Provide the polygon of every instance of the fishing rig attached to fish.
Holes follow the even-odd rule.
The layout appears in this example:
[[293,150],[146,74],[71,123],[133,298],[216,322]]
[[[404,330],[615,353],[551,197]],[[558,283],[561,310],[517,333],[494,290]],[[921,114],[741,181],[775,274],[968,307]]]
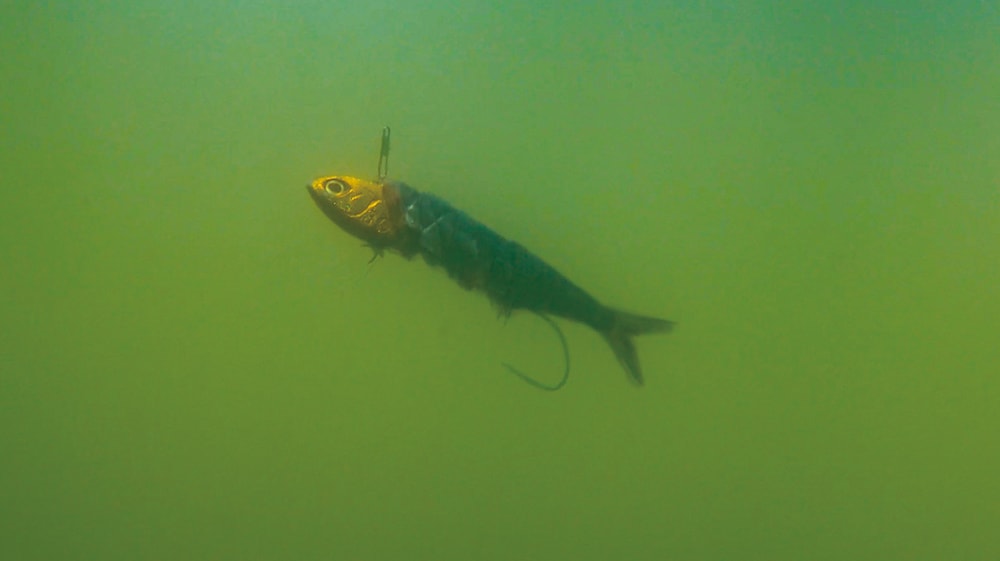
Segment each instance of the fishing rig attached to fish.
[[507,239],[435,195],[417,190],[404,183],[388,179],[391,129],[387,126],[382,131],[376,181],[370,181],[349,176],[322,176],[306,186],[314,201],[332,221],[373,249],[376,258],[389,249],[410,260],[419,253],[429,265],[442,267],[454,281],[466,289],[483,291],[504,317],[519,309],[530,311],[542,318],[558,336],[564,352],[564,371],[560,380],[553,384],[546,384],[507,363],[503,366],[529,384],[547,391],[556,391],[566,385],[570,369],[570,355],[565,335],[549,314],[586,324],[603,336],[633,382],[642,386],[643,376],[632,337],[643,334],[669,332],[674,325],[672,321],[634,314],[605,306],[541,259],[519,244]]

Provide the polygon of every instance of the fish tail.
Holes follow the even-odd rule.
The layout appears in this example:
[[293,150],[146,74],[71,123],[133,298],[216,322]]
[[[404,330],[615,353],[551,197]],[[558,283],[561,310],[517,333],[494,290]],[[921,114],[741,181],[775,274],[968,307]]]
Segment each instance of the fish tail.
[[638,356],[632,337],[643,334],[662,333],[670,332],[674,326],[673,321],[639,315],[612,309],[614,320],[611,328],[603,333],[606,340],[633,382],[640,386],[644,382]]

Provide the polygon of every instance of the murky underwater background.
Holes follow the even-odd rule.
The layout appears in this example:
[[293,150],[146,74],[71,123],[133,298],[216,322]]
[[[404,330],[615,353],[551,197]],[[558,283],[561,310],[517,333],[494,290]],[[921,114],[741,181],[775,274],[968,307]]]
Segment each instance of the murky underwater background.
[[[5,4],[0,11],[0,555],[4,559],[744,559],[998,559],[1000,550],[1000,88],[1000,9],[990,2],[885,1],[793,5],[780,2],[577,3],[373,2],[65,2]],[[633,388],[600,337],[585,327],[562,321],[574,360],[570,384],[555,395],[532,389],[499,367],[506,360],[546,378],[557,378],[562,356],[553,333],[530,314],[500,322],[484,297],[461,290],[440,271],[390,255],[369,266],[370,251],[329,223],[306,196],[305,182],[329,172],[374,176],[379,130],[393,126],[392,175],[441,196],[534,251],[605,302],[678,321],[677,332],[638,341],[648,385]]]

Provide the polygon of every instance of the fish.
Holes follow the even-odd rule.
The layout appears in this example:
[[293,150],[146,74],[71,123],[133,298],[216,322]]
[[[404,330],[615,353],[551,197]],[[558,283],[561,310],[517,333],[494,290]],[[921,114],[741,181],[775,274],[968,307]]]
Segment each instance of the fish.
[[543,260],[520,244],[506,238],[438,196],[418,190],[401,181],[385,178],[373,181],[345,175],[316,177],[306,188],[316,204],[335,224],[373,249],[374,259],[389,250],[409,260],[420,255],[427,264],[444,269],[450,278],[466,289],[484,293],[503,317],[517,310],[536,312],[544,318],[549,314],[587,325],[603,337],[632,382],[640,387],[645,382],[633,337],[645,334],[670,332],[675,326],[674,321],[636,314],[606,306]]

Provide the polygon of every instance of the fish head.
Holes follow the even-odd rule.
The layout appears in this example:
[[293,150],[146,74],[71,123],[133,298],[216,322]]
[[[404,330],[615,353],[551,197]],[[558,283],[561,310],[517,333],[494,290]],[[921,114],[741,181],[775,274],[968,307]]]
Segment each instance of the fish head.
[[401,219],[394,190],[381,182],[374,182],[349,176],[324,176],[316,179],[306,187],[314,201],[332,221],[349,233],[376,247],[390,246],[398,231]]

